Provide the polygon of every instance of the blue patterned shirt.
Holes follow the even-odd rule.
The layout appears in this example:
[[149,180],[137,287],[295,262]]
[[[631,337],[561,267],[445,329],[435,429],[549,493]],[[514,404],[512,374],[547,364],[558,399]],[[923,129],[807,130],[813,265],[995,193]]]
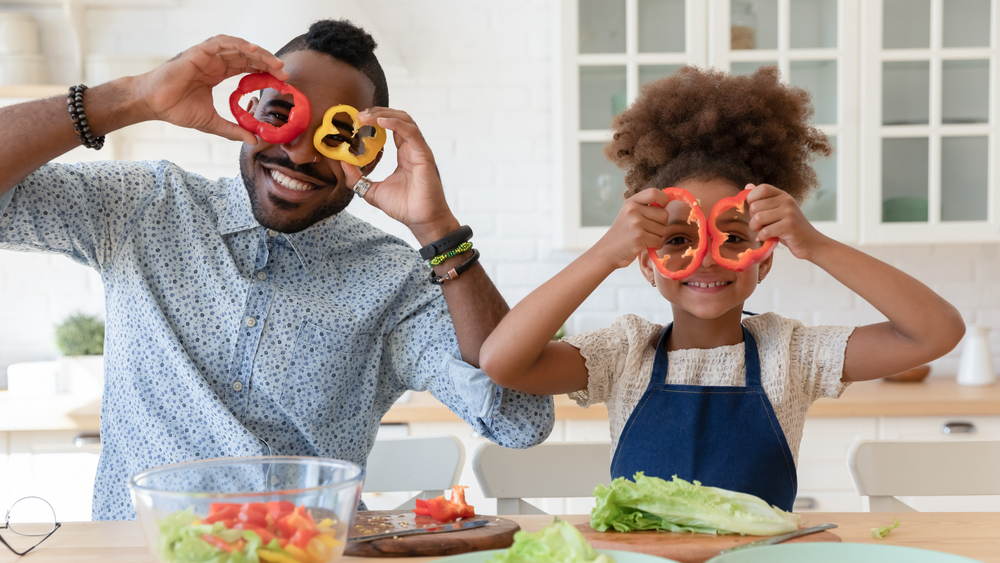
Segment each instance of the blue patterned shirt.
[[102,451],[94,491],[94,519],[133,519],[135,515],[126,484],[131,475],[151,467],[200,458],[267,455],[306,455],[345,459],[364,465],[383,415],[405,390],[429,391],[486,438],[504,446],[522,448],[542,442],[552,428],[554,410],[551,398],[522,394],[495,386],[483,372],[462,362],[454,329],[441,289],[428,282],[429,269],[412,247],[343,211],[299,233],[283,234],[265,229],[254,220],[241,178],[211,181],[166,162],[113,162],[44,166],[0,198],[0,249],[60,253],[101,272],[106,298],[105,384],[101,414]]

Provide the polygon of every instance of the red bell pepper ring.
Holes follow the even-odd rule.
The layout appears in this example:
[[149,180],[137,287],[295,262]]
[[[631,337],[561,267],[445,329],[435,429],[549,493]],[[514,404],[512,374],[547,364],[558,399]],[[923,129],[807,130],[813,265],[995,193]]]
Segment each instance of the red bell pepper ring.
[[710,251],[716,263],[725,268],[737,272],[744,271],[763,260],[772,252],[775,245],[779,239],[775,237],[767,240],[760,248],[750,249],[738,254],[736,259],[725,258],[721,253],[721,247],[727,241],[728,235],[720,230],[717,226],[717,220],[724,212],[735,209],[741,213],[746,211],[746,199],[751,189],[745,189],[737,195],[721,199],[713,208],[708,219],[708,226],[712,241]]
[[[696,248],[689,248],[681,257],[692,256],[692,260],[687,267],[677,271],[669,270],[666,265],[671,256],[667,255],[661,258],[657,254],[657,249],[647,248],[648,255],[657,269],[663,276],[673,280],[681,280],[688,277],[701,266],[704,257],[709,251],[709,235],[705,216],[696,198],[686,190],[674,187],[669,187],[662,190],[671,198],[668,202],[678,200],[688,204],[691,210],[687,220],[688,223],[694,222],[698,224],[698,230],[699,242]],[[654,202],[653,206],[660,206]]]
[[[237,88],[230,96],[230,108],[238,124],[243,128],[258,135],[261,139],[269,143],[276,144],[291,142],[308,129],[312,118],[311,106],[307,97],[297,89],[267,73],[254,73],[243,76]],[[270,88],[278,91],[282,94],[289,94],[293,95],[294,105],[290,111],[285,124],[281,126],[277,126],[259,121],[255,117],[240,106],[241,99],[247,93],[265,88]]]

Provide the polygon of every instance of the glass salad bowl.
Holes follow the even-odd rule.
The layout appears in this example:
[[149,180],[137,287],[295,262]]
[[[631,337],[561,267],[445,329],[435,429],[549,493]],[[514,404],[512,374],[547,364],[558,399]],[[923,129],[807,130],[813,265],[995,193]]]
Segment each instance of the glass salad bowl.
[[140,523],[153,554],[161,563],[333,563],[342,555],[360,497],[365,471],[357,464],[340,460],[311,457],[270,456],[200,460],[153,468],[135,475],[128,484]]

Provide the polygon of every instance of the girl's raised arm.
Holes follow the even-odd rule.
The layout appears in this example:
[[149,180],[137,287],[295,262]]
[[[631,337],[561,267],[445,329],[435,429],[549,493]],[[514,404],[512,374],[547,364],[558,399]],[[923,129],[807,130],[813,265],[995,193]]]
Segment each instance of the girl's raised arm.
[[887,318],[887,322],[858,327],[852,334],[847,345],[842,380],[847,381],[864,381],[889,376],[939,358],[953,349],[965,334],[965,324],[959,312],[950,304],[925,285],[907,274],[867,254],[822,235],[805,218],[792,197],[771,185],[756,186],[747,199],[752,216],[750,227],[757,232],[760,240],[777,236],[797,258],[811,261],[868,302]]
[[480,368],[496,383],[507,388],[535,394],[560,394],[586,389],[588,376],[584,360],[578,349],[567,343],[553,342],[551,338],[582,303],[614,270],[627,266],[648,247],[660,247],[666,232],[668,198],[661,190],[649,189],[640,192],[627,200],[613,224],[601,240],[555,276],[523,299],[510,311],[484,343],[480,352]]

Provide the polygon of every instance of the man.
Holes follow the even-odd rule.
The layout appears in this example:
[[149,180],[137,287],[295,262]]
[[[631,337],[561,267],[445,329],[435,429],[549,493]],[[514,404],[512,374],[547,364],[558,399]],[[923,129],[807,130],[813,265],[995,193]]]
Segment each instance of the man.
[[[145,75],[123,78],[86,90],[68,112],[65,97],[36,101],[0,109],[5,154],[0,160],[0,249],[59,252],[100,271],[105,286],[107,315],[106,380],[101,419],[103,447],[94,494],[94,519],[135,518],[125,483],[133,474],[150,467],[198,458],[278,454],[335,457],[364,464],[383,414],[406,389],[428,390],[487,438],[508,447],[528,447],[545,439],[554,416],[551,398],[514,393],[495,386],[477,367],[480,344],[509,309],[478,263],[456,276],[447,274],[470,261],[471,252],[460,253],[431,269],[405,244],[343,211],[379,160],[358,168],[320,154],[312,140],[327,108],[344,103],[363,111],[360,122],[392,130],[399,159],[395,173],[367,189],[365,199],[408,227],[422,246],[458,232],[460,224],[448,207],[430,149],[409,115],[389,108],[387,89],[371,36],[345,21],[322,21],[278,51],[283,60],[244,40],[220,35],[190,49]],[[240,158],[241,177],[211,181],[164,162],[106,162],[65,166],[44,163],[82,143],[95,148],[106,133],[138,122],[155,119],[245,142]],[[289,142],[272,145],[216,114],[211,89],[229,76],[265,71],[297,88],[309,99],[313,113],[308,130]],[[247,105],[257,119],[278,126],[286,120],[295,98],[267,88]],[[439,286],[428,281],[431,276],[448,278]]]

